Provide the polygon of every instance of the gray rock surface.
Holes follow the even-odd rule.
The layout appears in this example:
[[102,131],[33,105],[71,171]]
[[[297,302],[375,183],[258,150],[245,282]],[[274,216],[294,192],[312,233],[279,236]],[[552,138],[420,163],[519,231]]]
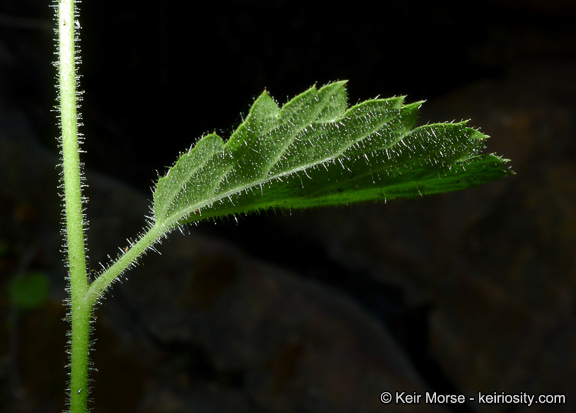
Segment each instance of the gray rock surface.
[[[371,412],[381,411],[380,392],[385,391],[423,394],[428,388],[385,327],[349,298],[331,288],[255,259],[222,240],[191,234],[185,237],[175,235],[160,248],[162,255],[145,257],[146,264],[131,271],[128,281],[116,285],[97,311],[94,360],[96,366],[94,395],[99,401],[99,411],[186,412],[190,411],[347,412],[356,409]],[[32,330],[39,324],[30,320],[54,317],[63,288],[59,249],[59,224],[55,217],[59,200],[52,193],[58,178],[54,168],[56,158],[25,141],[2,138],[0,144],[2,175],[10,178],[9,184],[3,185],[1,197],[7,213],[3,215],[3,237],[21,235],[21,249],[28,245],[38,252],[32,264],[49,274],[55,287],[54,301],[47,302],[43,311],[25,315],[18,327],[20,336],[38,335],[34,340],[22,342],[18,358],[54,354],[59,361],[63,351],[54,352],[54,340],[62,342],[56,348],[63,349],[64,335],[54,338],[52,329]],[[112,245],[137,230],[148,207],[145,197],[121,184],[88,171],[89,229],[91,263],[105,258],[105,244]],[[36,393],[43,383],[31,370],[22,373],[23,394],[34,393],[36,409],[56,402],[53,394]],[[410,406],[394,405],[390,411],[412,411]],[[420,411],[440,412],[445,410],[434,406],[421,407]],[[22,218],[19,210],[31,210]]]

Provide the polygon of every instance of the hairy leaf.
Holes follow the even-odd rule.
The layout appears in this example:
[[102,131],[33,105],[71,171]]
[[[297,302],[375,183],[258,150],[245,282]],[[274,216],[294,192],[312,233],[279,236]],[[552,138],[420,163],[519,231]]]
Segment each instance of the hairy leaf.
[[313,87],[291,100],[280,109],[265,91],[255,102],[246,119],[225,143],[216,133],[205,136],[186,154],[182,155],[166,176],[159,179],[154,195],[154,212],[156,223],[170,229],[180,224],[236,213],[243,213],[270,208],[303,208],[377,200],[386,200],[459,190],[494,180],[511,173],[504,160],[494,155],[478,154],[483,147],[486,136],[462,123],[433,124],[414,128],[420,102],[404,105],[402,97],[369,100],[347,109],[345,82],[335,82],[318,89]]

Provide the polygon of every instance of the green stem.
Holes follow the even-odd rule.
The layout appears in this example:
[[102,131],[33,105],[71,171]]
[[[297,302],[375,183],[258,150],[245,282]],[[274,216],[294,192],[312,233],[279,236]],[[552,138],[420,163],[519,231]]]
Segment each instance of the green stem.
[[71,413],[83,413],[87,412],[88,380],[89,329],[92,306],[84,298],[88,288],[85,254],[81,184],[78,135],[78,123],[76,82],[77,82],[75,47],[75,13],[74,0],[59,0],[58,19],[60,116],[62,133],[61,144],[63,167],[64,195],[66,228],[67,258],[69,270],[70,294],[70,306],[71,334],[70,353],[71,361],[69,397]]
[[128,268],[136,263],[139,257],[145,253],[147,249],[155,243],[166,233],[166,229],[159,225],[154,225],[134,244],[128,249],[105,271],[95,280],[91,284],[85,296],[86,301],[92,306],[99,300],[105,290]]

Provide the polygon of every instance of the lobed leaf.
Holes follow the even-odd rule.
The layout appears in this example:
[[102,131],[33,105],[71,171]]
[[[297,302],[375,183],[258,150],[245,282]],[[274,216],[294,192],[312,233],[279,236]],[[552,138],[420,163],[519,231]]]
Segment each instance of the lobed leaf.
[[303,208],[377,200],[386,200],[459,190],[479,185],[513,173],[505,164],[506,160],[494,155],[478,154],[483,147],[486,136],[462,123],[432,124],[414,128],[420,102],[404,105],[402,97],[369,100],[347,109],[345,82],[335,82],[318,89],[313,87],[289,101],[280,109],[265,91],[255,102],[246,119],[225,143],[216,133],[204,137],[186,154],[182,155],[165,176],[159,179],[155,190],[153,207],[156,225],[165,226],[167,231],[181,224],[236,213],[245,213],[270,208]]

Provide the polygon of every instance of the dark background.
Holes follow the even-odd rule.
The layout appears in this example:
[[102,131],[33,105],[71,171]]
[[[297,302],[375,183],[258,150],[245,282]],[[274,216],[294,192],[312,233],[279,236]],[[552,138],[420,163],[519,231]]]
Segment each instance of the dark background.
[[[377,96],[408,95],[408,100],[432,99],[478,80],[503,76],[516,51],[506,50],[517,45],[501,43],[511,39],[504,36],[533,26],[559,37],[570,28],[570,16],[559,13],[546,14],[529,8],[506,7],[496,2],[475,2],[465,9],[450,7],[449,2],[421,3],[410,6],[395,1],[384,5],[362,1],[344,6],[322,1],[303,2],[293,1],[245,1],[203,4],[200,8],[184,1],[162,1],[154,7],[137,5],[130,1],[118,1],[111,8],[92,1],[81,5],[82,42],[81,89],[85,91],[86,100],[83,104],[86,162],[91,167],[114,175],[145,189],[155,177],[153,172],[173,163],[177,152],[185,149],[204,133],[216,130],[226,137],[241,120],[254,98],[266,88],[281,103],[313,84],[321,85],[334,80],[349,79],[351,103]],[[53,99],[55,69],[46,63],[54,60],[52,35],[46,30],[27,30],[5,24],[2,31],[12,65],[4,78],[6,98],[35,115],[34,127],[48,146],[52,146],[54,117],[45,108]],[[41,19],[38,28],[48,29],[52,11],[43,5],[4,1],[4,11],[15,16]]]
[[[89,181],[90,256],[93,267],[142,225],[140,201],[132,201],[133,189],[149,195],[154,180],[203,134],[214,131],[226,138],[241,121],[253,100],[266,88],[280,104],[314,84],[348,78],[349,103],[379,96],[408,95],[407,101],[427,99],[420,122],[468,119],[491,137],[488,150],[510,158],[518,175],[480,189],[423,200],[295,213],[290,217],[270,213],[199,225],[185,241],[181,238],[161,250],[171,263],[172,286],[206,273],[217,280],[195,286],[210,296],[230,288],[229,302],[244,302],[245,318],[236,319],[232,308],[195,320],[199,297],[191,307],[172,324],[161,301],[141,299],[147,291],[173,287],[138,283],[151,272],[170,272],[153,256],[102,306],[97,357],[96,411],[199,411],[257,411],[282,412],[347,411],[345,403],[330,405],[343,391],[327,385],[314,402],[304,395],[318,377],[302,377],[281,363],[308,366],[301,355],[328,351],[311,338],[340,342],[342,337],[309,332],[288,341],[279,358],[261,362],[240,351],[237,365],[223,360],[241,344],[265,355],[270,341],[282,342],[284,322],[313,330],[303,316],[302,326],[286,316],[303,309],[250,279],[251,274],[287,272],[288,279],[278,278],[279,288],[301,293],[312,301],[353,303],[361,314],[353,317],[374,320],[400,348],[372,360],[360,351],[342,354],[353,364],[368,369],[395,359],[406,360],[406,367],[391,368],[389,388],[471,394],[481,390],[564,394],[576,377],[574,305],[576,274],[573,253],[576,238],[574,177],[576,94],[574,75],[576,52],[575,6],[569,1],[537,1],[415,2],[241,1],[208,2],[164,1],[154,4],[125,0],[108,4],[87,1],[81,4],[82,66],[84,157]],[[42,149],[45,161],[35,161],[33,149],[22,149],[30,158],[19,162],[2,153],[6,175],[0,183],[2,284],[5,288],[15,275],[33,269],[50,275],[54,288],[52,304],[9,320],[1,375],[4,383],[0,411],[59,411],[62,397],[64,324],[45,328],[50,319],[59,321],[63,270],[59,268],[58,199],[48,193],[57,183],[52,155],[57,154],[55,101],[52,9],[42,1],[0,1],[0,131],[6,144]],[[361,411],[401,411],[402,406],[362,405],[372,394],[350,390],[349,401]],[[482,406],[474,403],[448,407],[454,411],[524,411],[525,406]],[[249,306],[266,296],[284,309],[265,318]],[[343,322],[350,337],[379,346],[373,334],[358,334],[355,321]],[[335,308],[318,304],[322,309],[309,311],[326,326]],[[266,372],[288,378],[285,386],[266,388]],[[166,323],[181,332],[193,318],[199,336],[162,330]],[[366,387],[361,376],[347,377],[351,389]],[[90,173],[112,176],[116,183],[102,179],[91,184]],[[194,252],[177,254],[186,241],[198,246]],[[1,301],[7,315],[15,313],[5,293]],[[200,404],[194,390],[212,385]],[[552,411],[573,411],[576,399],[566,404]],[[255,337],[247,332],[250,320],[258,320]],[[193,276],[182,270],[188,266],[204,268]],[[414,411],[436,411],[430,406],[418,405]],[[223,399],[236,408],[214,407]],[[238,335],[225,333],[240,324]],[[236,290],[240,284],[255,294]],[[307,291],[309,281],[319,290]],[[233,282],[225,275],[237,272]],[[317,369],[329,371],[323,361]]]

